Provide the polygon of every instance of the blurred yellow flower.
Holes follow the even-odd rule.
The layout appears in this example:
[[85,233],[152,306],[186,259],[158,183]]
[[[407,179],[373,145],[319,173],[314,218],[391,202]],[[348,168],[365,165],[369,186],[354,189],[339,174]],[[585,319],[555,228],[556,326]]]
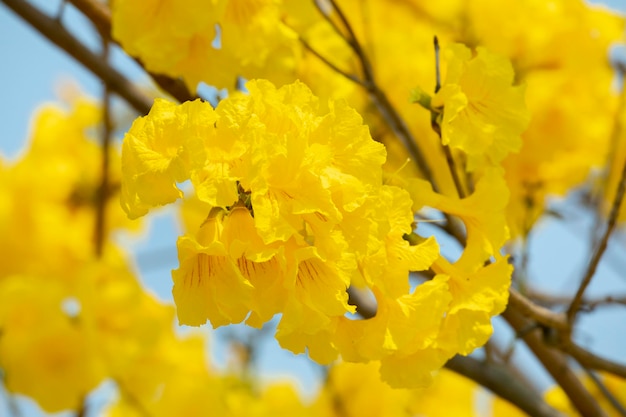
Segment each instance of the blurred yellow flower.
[[441,128],[442,144],[461,150],[468,156],[467,170],[472,171],[485,159],[492,164],[499,164],[508,153],[520,151],[521,143],[521,135],[528,125],[529,115],[524,102],[524,86],[512,86],[514,79],[514,72],[511,64],[506,58],[492,53],[479,46],[474,55],[470,49],[460,44],[452,44],[447,50],[447,74],[439,92],[432,99],[431,106],[442,111],[437,120]]

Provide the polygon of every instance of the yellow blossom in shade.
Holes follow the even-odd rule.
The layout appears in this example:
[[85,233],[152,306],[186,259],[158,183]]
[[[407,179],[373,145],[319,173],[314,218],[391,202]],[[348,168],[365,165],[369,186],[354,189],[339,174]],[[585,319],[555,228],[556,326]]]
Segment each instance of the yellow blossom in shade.
[[139,58],[149,70],[183,79],[191,91],[195,92],[198,83],[202,81],[220,88],[233,88],[238,76],[249,78],[261,77],[270,78],[275,82],[282,83],[293,80],[293,75],[300,49],[296,34],[281,21],[280,1],[268,0],[218,0],[206,1],[186,0],[182,3],[170,0],[150,0],[139,5],[127,0],[116,0],[112,6],[112,34],[128,53]]
[[513,67],[507,59],[479,47],[474,56],[468,48],[460,44],[453,44],[448,48],[449,57],[446,78],[440,90],[432,99],[431,106],[443,110],[437,120],[441,128],[442,144],[461,150],[468,155],[468,170],[473,171],[483,159],[492,164],[497,164],[511,152],[517,152],[521,147],[521,136],[529,121],[529,114],[524,103],[524,87],[512,85],[514,78]]
[[174,300],[177,305],[177,311],[179,323],[196,326],[204,324],[208,319],[214,327],[227,324],[240,322],[247,316],[250,305],[250,295],[252,287],[248,280],[242,275],[234,260],[228,256],[227,250],[220,240],[223,226],[221,211],[216,210],[200,228],[196,237],[184,236],[180,237],[177,243],[179,255],[179,268],[171,272],[174,284],[173,291]]
[[322,258],[314,246],[295,247],[288,247],[287,252],[286,286],[289,292],[276,337],[281,345],[297,353],[303,352],[306,348],[313,359],[322,363],[328,363],[336,358],[338,352],[332,344],[332,338],[338,319],[346,313],[355,313],[355,307],[348,304],[348,295],[346,291],[350,281],[350,272],[354,267],[354,260],[344,245],[339,243],[336,247],[333,258]]
[[136,119],[124,138],[122,154],[122,172],[125,179],[122,184],[121,206],[132,219],[146,214],[149,208],[170,203],[181,197],[182,193],[175,185],[190,178],[190,169],[205,160],[205,152],[202,140],[211,134],[216,118],[212,108],[197,101],[184,103],[178,106],[165,100],[156,99],[148,116]]
[[235,259],[237,266],[241,272],[249,281],[253,288],[251,296],[252,300],[251,313],[246,321],[248,325],[259,328],[275,314],[282,311],[288,294],[284,281],[284,260],[278,245],[265,245],[254,227],[254,220],[246,207],[237,204],[230,212],[224,221],[223,234],[223,241],[229,252],[231,259]]

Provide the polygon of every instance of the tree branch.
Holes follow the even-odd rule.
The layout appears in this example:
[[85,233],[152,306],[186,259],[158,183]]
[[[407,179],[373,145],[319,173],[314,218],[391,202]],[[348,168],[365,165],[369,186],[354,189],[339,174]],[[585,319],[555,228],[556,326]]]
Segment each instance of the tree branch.
[[432,184],[434,190],[438,191],[432,171],[421,150],[416,140],[407,125],[381,88],[376,83],[372,66],[365,52],[357,38],[348,20],[336,1],[330,0],[330,4],[339,17],[348,34],[347,36],[339,30],[337,26],[326,12],[317,1],[315,2],[318,9],[324,18],[329,21],[331,25],[338,34],[353,50],[357,56],[361,64],[363,72],[363,82],[359,83],[369,94],[371,100],[396,136],[402,143],[412,159],[414,161],[424,177]]
[[75,59],[105,83],[113,91],[119,95],[141,114],[147,114],[152,105],[152,100],[139,90],[119,72],[82,44],[60,24],[54,19],[49,17],[24,0],[0,0],[40,33]]
[[552,417],[561,416],[563,415],[551,407],[546,403],[540,395],[516,379],[508,369],[507,367],[494,363],[490,363],[482,362],[470,357],[463,357],[457,355],[447,362],[446,367],[447,368],[478,383],[492,392],[531,416],[542,417]]
[[[585,388],[568,365],[565,357],[558,351],[545,345],[543,338],[541,335],[541,329],[538,328],[534,330],[526,332],[521,336],[531,350],[562,389],[568,397],[573,406],[580,412],[582,416],[606,416],[595,400]],[[503,314],[503,318],[520,334],[525,329],[527,329],[533,324],[511,305],[509,305]]]
[[[109,153],[112,133],[111,106],[110,88],[105,83],[102,101],[103,101],[102,122],[102,153],[101,180],[97,190],[95,224],[94,241],[95,239],[95,253],[97,257],[101,257],[106,237],[106,210],[109,194],[109,175],[110,155]],[[103,58],[107,63],[109,54],[109,40],[102,36],[103,52]]]
[[574,343],[573,341],[566,341],[560,346],[562,350],[569,354],[584,367],[597,370],[601,370],[609,372],[626,379],[626,365],[625,365],[608,360],[590,352]]
[[569,325],[564,314],[556,313],[548,309],[535,304],[531,301],[522,295],[514,288],[509,288],[509,304],[519,312],[525,316],[546,326],[565,331],[569,330]]

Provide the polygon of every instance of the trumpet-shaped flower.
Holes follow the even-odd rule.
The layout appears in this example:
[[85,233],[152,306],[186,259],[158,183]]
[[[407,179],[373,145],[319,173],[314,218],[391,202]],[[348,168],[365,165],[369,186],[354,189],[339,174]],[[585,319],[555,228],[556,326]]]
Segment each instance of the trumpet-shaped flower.
[[157,98],[148,116],[136,119],[124,139],[122,157],[122,168],[125,178],[122,184],[122,207],[131,219],[145,215],[149,208],[170,203],[181,197],[182,193],[175,185],[189,179],[192,167],[204,161],[205,148],[202,140],[211,134],[216,117],[211,106],[199,106],[198,102],[188,102],[178,106]]
[[514,78],[514,71],[509,61],[505,58],[492,53],[481,47],[477,48],[475,56],[465,45],[453,44],[448,51],[450,56],[446,78],[440,90],[433,98],[431,103],[432,107],[442,109],[437,121],[441,128],[442,144],[461,150],[468,155],[468,170],[473,171],[479,162],[486,159],[492,164],[498,164],[509,152],[517,152],[521,147],[521,133],[525,130],[529,120],[529,114],[524,103],[524,87],[512,85]]

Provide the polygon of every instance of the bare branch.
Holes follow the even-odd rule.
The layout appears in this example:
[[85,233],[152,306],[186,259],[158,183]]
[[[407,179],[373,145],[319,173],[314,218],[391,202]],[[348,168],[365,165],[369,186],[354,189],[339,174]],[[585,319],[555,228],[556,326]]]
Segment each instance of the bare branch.
[[[611,295],[594,298],[587,298],[583,297],[580,308],[580,312],[590,312],[600,307],[620,306],[626,306],[626,295],[619,295],[615,296]],[[557,306],[571,303],[571,296],[553,295],[544,293],[529,289],[525,293],[530,300],[545,306]]]
[[320,53],[313,48],[303,37],[299,37],[301,44],[310,52],[323,62],[327,66],[331,69],[350,81],[360,85],[364,87],[364,82],[354,75],[350,74],[343,70],[334,64]]
[[543,325],[560,330],[569,331],[569,325],[564,314],[556,313],[548,309],[535,304],[531,301],[522,295],[514,288],[510,288],[509,293],[509,304],[516,309],[519,313]]
[[542,396],[519,381],[514,376],[505,366],[494,363],[488,363],[479,361],[470,357],[463,357],[457,355],[447,362],[445,367],[476,382],[488,389],[495,394],[532,416],[543,417],[554,417],[563,415],[551,407],[543,400]]
[[[105,83],[102,101],[103,101],[102,124],[103,124],[102,133],[102,152],[101,181],[97,190],[94,241],[95,239],[95,253],[97,257],[101,257],[106,237],[106,210],[109,194],[109,173],[110,157],[109,153],[112,133],[111,106],[110,88]],[[107,63],[109,54],[109,42],[107,38],[102,37],[103,51],[103,58]]]
[[561,345],[561,349],[570,355],[583,366],[587,368],[606,371],[612,373],[626,379],[626,365],[608,360],[590,352],[579,346],[572,341],[567,341]]
[[[546,346],[542,336],[540,327],[524,333],[523,339],[531,350],[565,393],[574,407],[580,412],[582,416],[606,416],[595,400],[585,388],[568,365],[565,356],[557,350],[553,348]],[[502,316],[517,332],[527,329],[532,323],[520,312],[515,309],[510,303]]]
[[[71,3],[93,23],[101,34],[111,41],[117,43],[112,37],[111,12],[105,4],[94,0],[66,0]],[[197,97],[191,94],[182,80],[169,77],[161,74],[157,74],[146,70],[155,83],[164,91],[180,102],[193,100]],[[140,60],[135,58],[136,62],[145,69],[144,65]]]
[[62,49],[79,62],[86,68],[108,85],[110,89],[119,95],[141,114],[147,114],[151,107],[152,100],[139,90],[119,72],[86,47],[54,19],[44,14],[24,0],[0,0],[45,37]]

